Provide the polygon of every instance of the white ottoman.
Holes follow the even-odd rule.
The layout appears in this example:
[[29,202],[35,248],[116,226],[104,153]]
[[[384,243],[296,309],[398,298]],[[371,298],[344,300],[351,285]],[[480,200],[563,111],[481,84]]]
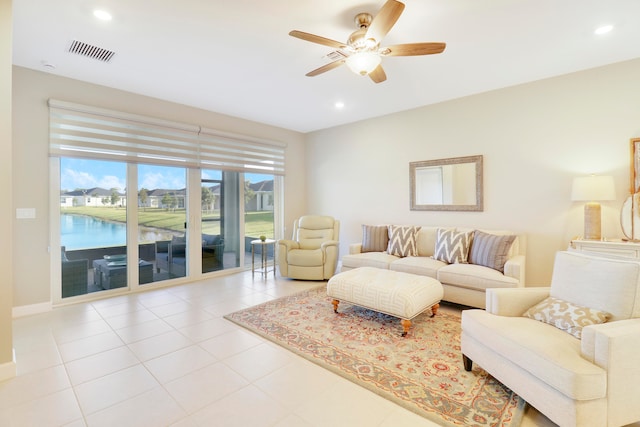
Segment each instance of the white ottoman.
[[429,277],[370,267],[362,267],[342,272],[332,277],[327,283],[327,295],[333,298],[332,303],[336,314],[340,300],[346,302],[400,318],[403,328],[402,336],[406,336],[411,324],[412,319],[427,309],[432,308],[432,318],[436,313],[443,295],[443,287],[439,281]]

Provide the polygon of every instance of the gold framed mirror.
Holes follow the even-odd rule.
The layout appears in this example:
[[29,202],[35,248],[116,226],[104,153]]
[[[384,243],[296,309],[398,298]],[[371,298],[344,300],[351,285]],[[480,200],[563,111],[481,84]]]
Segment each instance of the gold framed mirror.
[[421,211],[483,211],[483,155],[412,162],[410,164],[410,209]]

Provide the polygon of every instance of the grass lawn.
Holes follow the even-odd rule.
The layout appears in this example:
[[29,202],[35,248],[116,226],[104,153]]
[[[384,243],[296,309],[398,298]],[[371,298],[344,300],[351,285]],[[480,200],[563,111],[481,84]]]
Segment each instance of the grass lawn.
[[[158,208],[140,208],[138,214],[140,226],[150,227],[178,231],[183,231],[186,216],[184,208],[171,211]],[[274,238],[273,212],[267,211],[265,212],[249,212],[245,214],[245,235],[253,237],[264,235],[270,238]],[[69,208],[61,208],[61,213],[68,214],[86,215],[107,221],[120,222],[126,222],[126,209],[113,207],[73,207]],[[212,234],[218,234],[220,213],[216,211],[211,213],[203,214],[203,233]]]

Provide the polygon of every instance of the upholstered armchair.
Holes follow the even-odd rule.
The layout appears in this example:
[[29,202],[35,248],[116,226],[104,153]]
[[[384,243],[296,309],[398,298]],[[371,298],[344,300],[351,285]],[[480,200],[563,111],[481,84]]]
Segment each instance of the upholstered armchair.
[[620,426],[640,421],[640,262],[610,257],[600,257],[573,251],[557,253],[550,288],[537,288],[487,289],[485,310],[466,310],[462,312],[461,347],[465,369],[472,372],[474,362],[516,393],[558,425],[588,427]]
[[[171,277],[182,277],[186,275],[186,241],[184,236],[175,236],[170,240],[156,241],[155,265],[158,273],[162,270],[167,271]],[[224,240],[220,235],[203,234],[202,235],[202,272],[204,273],[219,270],[223,268]]]
[[291,240],[278,240],[277,258],[280,274],[284,277],[305,280],[327,280],[334,275],[338,259],[339,221],[329,216],[310,215],[301,217],[294,222],[293,229],[293,236]]
[[204,273],[222,269],[223,267],[224,241],[221,235],[212,235],[202,233],[202,272]]
[[64,298],[79,295],[83,295],[88,293],[88,275],[89,263],[88,259],[78,259],[70,260],[67,256],[66,249],[63,245],[61,248],[61,267],[62,297]]
[[155,253],[156,271],[159,273],[162,269],[168,272],[170,277],[184,277],[186,274],[186,241],[184,236],[173,236],[172,240],[156,241],[156,255]]

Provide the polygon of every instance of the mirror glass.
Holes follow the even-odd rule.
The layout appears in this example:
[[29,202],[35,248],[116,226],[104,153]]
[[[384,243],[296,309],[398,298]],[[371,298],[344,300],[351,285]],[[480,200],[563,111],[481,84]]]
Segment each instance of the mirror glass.
[[623,233],[628,240],[635,242],[640,241],[640,212],[638,212],[640,200],[640,138],[634,138],[630,140],[631,157],[630,166],[630,194],[625,201],[622,207],[620,216],[621,226]]
[[482,156],[470,156],[464,157],[414,162],[410,162],[410,184],[411,210],[437,210],[460,211],[483,211],[483,167]]

